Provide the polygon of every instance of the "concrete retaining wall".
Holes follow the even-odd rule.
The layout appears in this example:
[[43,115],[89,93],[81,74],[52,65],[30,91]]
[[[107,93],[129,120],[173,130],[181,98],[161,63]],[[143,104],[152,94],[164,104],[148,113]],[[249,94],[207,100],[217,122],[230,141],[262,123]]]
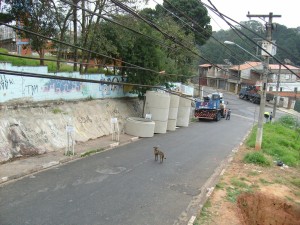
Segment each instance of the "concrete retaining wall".
[[62,101],[50,102],[42,102],[26,104],[25,103],[19,104],[2,105],[0,109],[0,163],[15,157],[41,154],[50,151],[54,151],[66,147],[67,143],[67,138],[66,125],[70,125],[74,127],[75,138],[76,142],[84,142],[90,139],[94,139],[102,136],[111,134],[111,118],[118,118],[119,127],[121,132],[124,132],[124,125],[127,117],[141,117],[143,103],[136,98],[127,98],[125,99],[111,99],[71,102]]
[[[91,98],[95,99],[104,98],[112,98],[128,96],[133,97],[137,96],[124,91],[123,85],[112,85],[96,83],[76,82],[78,81],[61,80],[42,78],[26,77],[22,76],[8,75],[0,74],[0,103],[4,103],[14,101],[36,101],[59,100],[63,99],[66,100],[75,100]],[[32,67],[34,66],[21,66],[23,67],[14,66],[10,63],[0,63],[0,69],[11,71],[25,72],[38,74],[76,78],[100,81],[107,81],[119,83],[120,82],[124,82],[121,76],[106,76],[103,74],[81,75],[77,72],[63,73],[48,73],[48,68],[40,66]]]

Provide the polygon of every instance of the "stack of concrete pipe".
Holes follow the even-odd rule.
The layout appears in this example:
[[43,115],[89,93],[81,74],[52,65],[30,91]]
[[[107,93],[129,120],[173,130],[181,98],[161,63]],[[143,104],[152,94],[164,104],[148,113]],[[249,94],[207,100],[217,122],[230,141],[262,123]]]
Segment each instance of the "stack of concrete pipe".
[[190,120],[191,107],[191,103],[192,103],[190,99],[189,100],[187,95],[186,97],[180,97],[179,102],[178,112],[177,116],[177,120],[176,125],[180,127],[180,126],[184,127],[188,127]]
[[170,95],[167,93],[158,92],[152,91],[147,91],[146,93],[146,97],[144,110],[144,114],[151,114],[152,118],[152,119],[155,123],[155,126],[154,133],[166,133],[167,129],[169,112],[170,102]]
[[168,119],[167,129],[168,131],[172,131],[176,130],[177,117],[178,113],[179,101],[180,97],[176,95],[172,95],[171,93],[170,98],[170,103]]

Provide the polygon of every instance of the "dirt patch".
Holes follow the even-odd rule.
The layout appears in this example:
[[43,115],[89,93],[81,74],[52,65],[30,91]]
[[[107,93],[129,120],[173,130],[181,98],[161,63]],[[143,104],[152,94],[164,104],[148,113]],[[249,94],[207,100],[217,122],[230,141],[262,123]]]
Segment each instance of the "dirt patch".
[[279,224],[286,225],[300,225],[300,189],[299,180],[300,168],[285,168],[277,166],[275,162],[271,167],[262,167],[251,164],[245,164],[242,160],[244,156],[249,150],[246,146],[241,146],[239,150],[235,155],[232,161],[220,179],[213,192],[206,203],[194,224],[197,225],[271,225]]
[[280,198],[269,193],[257,192],[249,194],[249,193],[242,194],[238,197],[237,204],[241,212],[242,221],[246,224],[257,225],[263,225],[261,224],[270,225],[275,225],[279,224],[290,225],[296,225],[300,224],[300,207],[295,204],[290,203],[286,201],[282,198]]

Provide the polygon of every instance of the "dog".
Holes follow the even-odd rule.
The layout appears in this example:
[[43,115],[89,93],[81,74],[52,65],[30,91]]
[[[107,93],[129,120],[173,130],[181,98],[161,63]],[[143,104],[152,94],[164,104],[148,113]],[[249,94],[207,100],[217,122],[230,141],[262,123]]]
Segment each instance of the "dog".
[[163,152],[162,151],[157,148],[159,147],[153,147],[154,149],[155,161],[159,160],[158,159],[159,156],[160,158],[160,162],[162,163],[164,159],[166,159]]

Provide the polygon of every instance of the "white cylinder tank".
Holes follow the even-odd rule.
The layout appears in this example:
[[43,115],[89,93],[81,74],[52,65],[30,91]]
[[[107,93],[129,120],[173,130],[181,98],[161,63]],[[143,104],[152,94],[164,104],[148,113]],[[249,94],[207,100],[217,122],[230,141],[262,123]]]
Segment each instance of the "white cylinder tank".
[[169,111],[170,101],[170,96],[168,93],[164,93],[152,91],[147,91],[146,94],[146,98],[144,110],[144,116],[147,114],[151,114],[152,117],[151,117],[154,122],[155,122],[155,126],[154,133],[166,133],[167,129]]
[[151,120],[142,118],[134,117],[130,117],[126,119],[125,128],[125,133],[133,136],[144,137],[153,137],[154,135],[155,122]]
[[180,97],[176,95],[171,95],[170,98],[170,103],[168,119],[167,129],[168,131],[172,131],[176,130],[177,117],[178,113],[179,101]]
[[180,97],[178,110],[177,121],[176,126],[188,127],[190,119],[191,104],[191,100],[190,100],[186,98]]

